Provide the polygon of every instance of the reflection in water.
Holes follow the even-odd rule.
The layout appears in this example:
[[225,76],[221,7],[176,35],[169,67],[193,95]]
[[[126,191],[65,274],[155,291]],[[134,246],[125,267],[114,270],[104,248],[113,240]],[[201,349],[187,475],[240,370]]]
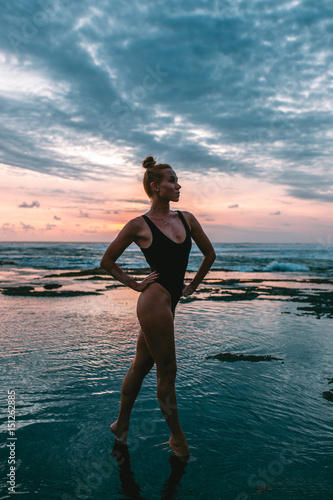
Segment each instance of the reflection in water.
[[125,495],[125,499],[147,500],[141,496],[140,491],[140,485],[135,482],[134,475],[131,469],[130,457],[127,444],[121,444],[116,439],[110,456],[115,456],[119,466],[119,475],[121,483],[121,489],[120,493]]
[[165,482],[161,494],[161,500],[171,500],[173,497],[177,487],[180,483],[181,478],[185,471],[187,461],[180,460],[176,455],[172,454],[169,460],[172,470],[169,477]]
[[[135,481],[133,472],[131,469],[130,457],[127,445],[122,444],[115,440],[111,455],[115,457],[119,466],[119,475],[121,483],[121,487],[120,494],[125,495],[124,499],[147,500],[141,496],[140,489],[140,485]],[[187,462],[180,459],[173,454],[169,459],[170,464],[172,469],[170,475],[164,484],[161,493],[161,500],[170,500],[173,498],[182,476],[185,472]]]

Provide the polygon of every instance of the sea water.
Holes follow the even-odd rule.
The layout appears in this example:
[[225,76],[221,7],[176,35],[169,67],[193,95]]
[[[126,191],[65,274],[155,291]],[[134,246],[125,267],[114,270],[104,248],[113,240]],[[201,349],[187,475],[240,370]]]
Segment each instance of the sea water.
[[[323,392],[331,389],[333,344],[331,318],[301,314],[293,301],[274,300],[217,302],[210,300],[183,302],[176,308],[175,329],[178,370],[176,383],[180,418],[190,448],[191,458],[187,464],[175,460],[168,446],[169,432],[156,400],[156,372],[155,367],[146,378],[133,410],[127,449],[115,448],[109,425],[117,418],[122,380],[134,356],[138,325],[135,313],[136,293],[123,287],[94,295],[68,297],[0,296],[1,318],[1,409],[1,499],[10,498],[8,481],[10,449],[6,444],[15,436],[15,491],[24,499],[122,499],[126,498],[165,499],[255,499],[262,493],[275,500],[327,499],[333,496],[332,470],[333,418],[333,403],[323,397]],[[0,259],[7,262],[2,267],[2,286],[36,283],[46,271],[93,268],[98,264],[103,245],[27,245],[22,254],[8,244]],[[284,257],[267,244],[261,257],[258,248],[232,250],[235,258],[227,257],[229,267],[250,266],[263,269],[273,262],[309,267],[308,271],[264,270],[274,279],[283,276],[297,283],[301,276],[326,277],[331,270],[329,259],[321,259],[311,267],[311,256],[319,255],[314,246],[305,254],[287,246]],[[222,352],[269,355],[280,359],[264,362],[225,362],[207,357]],[[15,435],[10,437],[8,429],[8,391],[15,391]],[[74,287],[87,290],[91,284],[77,280]],[[244,276],[244,272],[230,269],[231,276]],[[193,256],[193,267],[200,261]],[[40,259],[33,260],[38,249]]]
[[[307,272],[329,276],[333,276],[333,244],[319,241],[313,244],[255,244],[251,243],[235,244],[214,244],[217,257],[213,265],[214,270],[249,272]],[[109,244],[97,243],[13,243],[0,242],[0,268],[25,269],[57,269],[61,270],[84,269],[98,267],[101,257]],[[147,264],[143,255],[139,248],[133,243],[119,259],[119,265],[126,270],[147,268]],[[190,256],[188,270],[196,270],[202,259],[202,254],[194,243]]]

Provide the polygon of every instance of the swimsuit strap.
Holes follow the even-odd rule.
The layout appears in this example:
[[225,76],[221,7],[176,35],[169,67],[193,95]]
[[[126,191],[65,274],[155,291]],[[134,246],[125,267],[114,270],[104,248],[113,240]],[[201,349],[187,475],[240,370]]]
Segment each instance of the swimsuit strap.
[[152,222],[148,216],[144,215],[142,215],[142,216],[147,223],[153,233],[155,232],[156,234],[156,228],[158,231],[158,227]]
[[[157,225],[152,222],[148,216],[144,215],[141,215],[148,224],[152,231],[156,231],[156,229],[163,234],[164,234],[158,227]],[[184,226],[186,231],[186,237],[189,233],[190,235],[190,229],[186,220],[181,211],[177,210],[178,215]]]
[[184,226],[186,231],[186,232],[187,237],[190,233],[190,229],[186,220],[181,211],[177,210],[177,212]]

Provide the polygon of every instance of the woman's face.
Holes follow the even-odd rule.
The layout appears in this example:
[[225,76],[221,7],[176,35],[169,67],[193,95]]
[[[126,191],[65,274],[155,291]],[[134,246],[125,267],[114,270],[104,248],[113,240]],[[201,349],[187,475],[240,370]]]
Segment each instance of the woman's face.
[[169,168],[163,171],[163,178],[157,187],[159,191],[158,193],[161,198],[167,199],[170,201],[177,202],[179,201],[181,185],[178,182],[177,176],[173,169]]

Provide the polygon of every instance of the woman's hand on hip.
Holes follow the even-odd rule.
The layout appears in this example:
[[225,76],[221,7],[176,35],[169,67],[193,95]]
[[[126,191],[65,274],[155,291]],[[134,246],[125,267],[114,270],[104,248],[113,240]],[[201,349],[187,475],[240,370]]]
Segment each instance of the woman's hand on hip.
[[189,283],[191,284],[187,285],[184,284],[182,291],[182,295],[184,296],[188,296],[193,294],[195,292],[196,288],[193,284]]
[[158,279],[159,275],[160,274],[156,271],[155,271],[150,274],[140,283],[139,282],[137,288],[136,286],[136,291],[140,292],[144,291],[147,287]]

